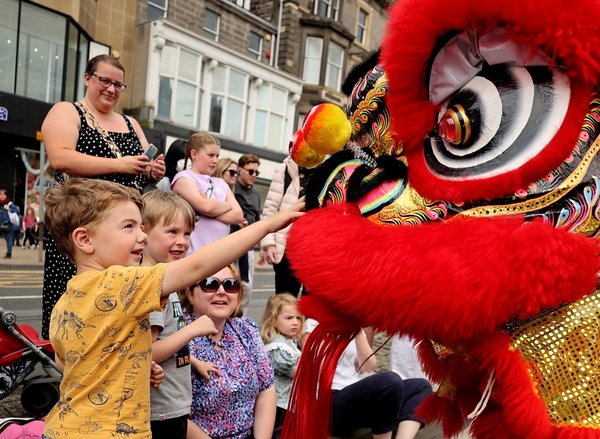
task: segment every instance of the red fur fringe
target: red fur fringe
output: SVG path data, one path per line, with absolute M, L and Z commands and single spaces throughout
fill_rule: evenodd
M 309 296 L 300 300 L 300 309 L 305 315 L 320 319 L 320 323 L 309 336 L 303 350 L 302 355 L 295 376 L 290 397 L 290 401 L 282 432 L 281 439 L 302 439 L 307 438 L 326 439 L 329 435 L 331 406 L 332 398 L 331 385 L 338 361 L 347 345 L 357 335 L 360 328 L 355 321 L 344 319 L 343 315 L 328 312 L 327 307 L 318 301 Z
M 554 308 L 560 304 L 573 301 L 595 289 L 600 265 L 597 241 L 572 234 L 538 221 L 525 223 L 520 218 L 468 219 L 410 227 L 383 226 L 374 224 L 360 216 L 355 206 L 341 205 L 311 211 L 295 223 L 290 232 L 287 249 L 292 268 L 313 296 L 326 303 L 331 309 L 343 310 L 351 319 L 390 333 L 406 333 L 418 339 L 433 339 L 443 344 L 474 342 L 492 334 L 507 321 L 535 316 L 542 310 Z

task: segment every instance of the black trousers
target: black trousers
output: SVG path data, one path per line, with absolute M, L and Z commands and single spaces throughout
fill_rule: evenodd
M 418 378 L 404 380 L 394 372 L 381 372 L 367 377 L 339 391 L 334 391 L 332 406 L 332 422 L 331 435 L 336 436 L 349 436 L 356 430 L 362 428 L 370 428 L 373 434 L 382 434 L 396 430 L 399 422 L 407 420 L 421 421 L 415 417 L 414 413 L 420 402 L 433 391 L 427 380 Z
M 184 415 L 179 417 L 170 419 L 151 421 L 151 425 L 152 439 L 186 439 L 188 422 L 188 415 Z
M 279 294 L 287 292 L 297 297 L 300 291 L 301 285 L 300 281 L 296 278 L 291 269 L 289 261 L 284 253 L 280 263 L 273 265 L 275 273 L 275 288 L 276 294 Z

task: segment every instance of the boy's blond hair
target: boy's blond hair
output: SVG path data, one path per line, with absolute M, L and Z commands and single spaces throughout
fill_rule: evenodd
M 142 199 L 144 203 L 143 222 L 146 231 L 152 230 L 156 226 L 161 224 L 166 225 L 172 224 L 175 220 L 178 214 L 181 214 L 189 232 L 192 231 L 195 225 L 195 214 L 192 208 L 187 201 L 177 194 L 172 192 L 166 192 L 159 190 L 154 190 L 143 195 Z
M 55 183 L 52 187 L 47 190 L 45 200 L 45 222 L 59 251 L 68 256 L 73 262 L 75 253 L 75 246 L 72 239 L 72 232 L 79 227 L 92 227 L 102 219 L 106 211 L 116 203 L 131 201 L 143 212 L 143 202 L 139 193 L 135 190 L 113 182 L 96 179 L 76 178 L 71 178 L 62 184 Z
M 231 264 L 226 267 L 229 268 L 232 273 L 233 277 L 237 280 L 240 286 L 240 290 L 237 296 L 236 308 L 230 317 L 232 318 L 239 317 L 243 317 L 243 312 L 241 309 L 241 305 L 244 293 L 244 289 L 242 281 L 235 265 L 236 264 Z M 179 295 L 180 303 L 183 309 L 193 316 L 193 306 L 189 300 L 188 295 L 194 295 L 194 289 L 197 284 L 191 286 L 178 293 Z M 204 294 L 202 291 L 200 294 Z
M 260 332 L 261 337 L 265 344 L 272 342 L 273 340 L 279 333 L 276 327 L 276 321 L 284 306 L 291 306 L 297 309 L 298 299 L 289 293 L 281 293 L 269 297 L 263 317 Z M 304 326 L 304 317 L 300 313 L 301 321 L 301 329 L 295 337 L 297 340 L 301 338 Z

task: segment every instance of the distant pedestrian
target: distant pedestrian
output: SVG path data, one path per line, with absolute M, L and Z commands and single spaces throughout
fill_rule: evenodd
M 252 224 L 260 219 L 260 196 L 257 190 L 253 187 L 256 180 L 260 173 L 259 171 L 260 161 L 257 155 L 251 154 L 243 154 L 238 161 L 240 175 L 235 185 L 235 196 L 243 212 L 245 220 L 247 224 Z M 241 257 L 238 262 L 241 278 L 244 284 L 244 289 L 245 293 L 243 298 L 242 307 L 243 312 L 246 313 L 252 297 L 252 293 L 254 272 L 254 252 L 252 249 L 248 254 Z
M 12 257 L 13 239 L 11 228 L 8 207 L 10 200 L 5 189 L 0 189 L 0 232 L 3 236 L 5 240 L 6 244 L 6 253 L 3 259 L 8 259 Z
M 23 227 L 25 231 L 25 236 L 23 240 L 23 245 L 25 248 L 25 243 L 29 241 L 29 249 L 37 248 L 37 240 L 38 224 L 38 220 L 32 207 L 28 207 L 25 212 L 23 219 Z

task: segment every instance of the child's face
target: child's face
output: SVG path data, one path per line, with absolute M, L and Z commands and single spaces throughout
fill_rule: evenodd
M 290 305 L 284 305 L 282 309 L 277 318 L 275 324 L 276 329 L 283 335 L 288 338 L 292 338 L 297 335 L 301 328 L 301 316 L 295 307 Z
M 237 307 L 239 294 L 227 293 L 221 285 L 216 292 L 212 293 L 203 291 L 200 286 L 195 286 L 192 291 L 192 295 L 188 294 L 188 297 L 193 308 L 194 314 L 197 316 L 206 315 L 214 321 L 225 320 L 231 316 L 235 311 Z M 218 278 L 221 282 L 225 279 L 234 277 L 232 271 L 226 267 L 210 277 Z
M 189 227 L 182 214 L 178 213 L 172 223 L 166 224 L 162 223 L 147 231 L 148 239 L 144 253 L 158 263 L 166 263 L 175 261 L 184 257 L 190 245 L 190 232 Z
M 117 202 L 105 211 L 102 219 L 96 226 L 88 228 L 88 233 L 93 249 L 91 259 L 103 269 L 107 268 L 113 265 L 135 266 L 140 264 L 147 236 L 142 229 L 142 221 L 140 211 L 135 203 L 127 201 L 125 202 Z
M 197 151 L 193 150 L 191 154 L 193 165 L 193 169 L 197 172 L 204 175 L 212 175 L 217 165 L 220 152 L 220 145 L 212 144 L 205 145 Z

